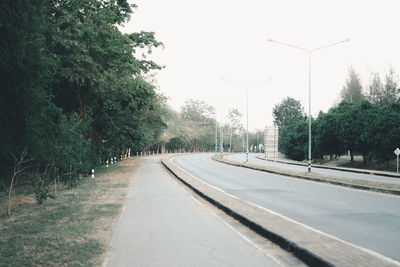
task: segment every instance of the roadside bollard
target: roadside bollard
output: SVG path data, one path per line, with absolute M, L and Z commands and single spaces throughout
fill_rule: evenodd
M 94 169 L 92 169 L 92 178 L 94 178 Z
M 108 168 L 109 167 L 108 162 L 108 160 L 106 160 L 106 168 Z

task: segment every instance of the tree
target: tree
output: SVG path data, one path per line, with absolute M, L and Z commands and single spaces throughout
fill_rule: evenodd
M 51 168 L 52 179 L 67 177 L 65 173 L 83 174 L 102 160 L 123 153 L 129 147 L 137 151 L 156 142 L 165 128 L 164 98 L 157 93 L 155 87 L 144 77 L 160 69 L 160 66 L 146 58 L 153 48 L 163 46 L 157 41 L 153 32 L 145 32 L 122 34 L 117 27 L 128 20 L 135 6 L 129 4 L 127 0 L 110 1 L 102 0 L 36 1 L 6 0 L 0 2 L 0 79 L 2 86 L 0 93 L 0 137 L 2 141 L 0 152 L 0 172 L 12 173 L 12 161 L 9 156 L 27 147 L 30 158 L 34 158 L 39 165 L 39 172 Z M 140 52 L 144 55 L 140 59 L 134 56 Z M 4 181 L 8 175 L 2 175 L 0 179 Z
M 197 152 L 201 146 L 205 147 L 209 149 L 214 145 L 215 140 L 214 135 L 215 119 L 213 118 L 215 114 L 215 107 L 208 105 L 204 100 L 195 100 L 191 99 L 186 101 L 184 106 L 181 109 L 181 114 L 186 133 L 189 137 L 190 143 L 190 148 L 192 152 Z
M 361 102 L 364 98 L 362 91 L 362 88 L 360 78 L 356 71 L 351 67 L 348 71 L 348 76 L 346 80 L 346 84 L 343 87 L 340 93 L 340 95 L 341 99 L 350 102 L 357 103 Z
M 229 137 L 230 143 L 229 141 L 231 151 L 237 151 L 242 139 L 237 135 L 243 130 L 243 126 L 241 121 L 242 117 L 242 115 L 239 111 L 239 110 L 235 108 L 231 108 L 228 113 L 229 129 Z
M 398 98 L 398 94 L 399 94 L 397 82 L 398 79 L 393 68 L 390 68 L 388 72 L 385 76 L 385 84 L 382 83 L 379 73 L 374 73 L 371 81 L 368 87 L 368 100 L 372 103 L 380 106 L 384 106 L 396 101 Z
M 339 134 L 340 125 L 340 121 L 337 112 L 335 112 L 335 109 L 331 109 L 326 113 L 320 112 L 318 118 L 314 121 L 312 125 L 313 139 L 312 154 L 317 158 L 321 158 L 325 155 L 329 155 L 332 160 L 333 155 L 340 156 L 344 151 Z
M 301 118 L 293 119 L 286 123 L 284 127 L 280 128 L 279 135 L 279 150 L 285 155 L 289 158 L 294 160 L 298 160 L 300 161 L 306 159 L 307 152 L 308 146 L 308 123 L 305 117 Z
M 304 109 L 300 102 L 300 101 L 290 97 L 286 97 L 288 98 L 283 99 L 280 103 L 274 106 L 273 111 L 274 123 L 280 127 L 280 128 L 285 126 L 285 124 L 287 124 L 293 119 L 305 118 L 304 117 Z
M 390 160 L 394 159 L 395 155 L 393 152 L 395 148 L 400 146 L 400 135 L 398 134 L 400 130 L 400 100 L 397 101 L 382 107 L 377 107 L 375 110 L 375 120 L 368 120 L 369 125 L 371 133 L 369 138 L 371 145 L 371 152 L 374 159 L 380 163 L 384 163 L 388 164 Z

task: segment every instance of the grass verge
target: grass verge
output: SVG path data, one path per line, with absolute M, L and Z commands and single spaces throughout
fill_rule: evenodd
M 96 179 L 86 178 L 75 188 L 68 190 L 64 189 L 59 191 L 56 198 L 48 200 L 41 205 L 35 203 L 32 195 L 18 196 L 26 201 L 14 208 L 12 217 L 8 217 L 4 215 L 0 215 L 0 266 L 100 266 L 107 248 L 107 244 L 113 224 L 123 205 L 130 179 L 139 161 L 130 159 L 113 165 L 108 169 L 99 169 L 96 173 Z

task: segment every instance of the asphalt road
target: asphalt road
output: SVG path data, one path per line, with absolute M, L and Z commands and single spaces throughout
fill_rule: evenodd
M 125 207 L 113 233 L 110 248 L 110 253 L 103 265 L 108 266 L 280 266 L 280 261 L 256 247 L 216 214 L 212 213 L 209 209 L 196 200 L 180 185 L 167 172 L 161 165 L 159 157 L 149 157 L 143 161 L 133 176 Z
M 382 194 L 366 192 L 325 184 L 306 181 L 228 165 L 216 162 L 209 158 L 213 154 L 194 154 L 180 156 L 173 159 L 174 163 L 196 177 L 228 193 L 266 208 L 318 230 L 364 248 L 374 251 L 398 261 L 400 260 L 400 197 Z
M 366 174 L 349 172 L 343 171 L 326 169 L 316 168 L 312 168 L 312 172 L 316 173 L 321 174 L 343 178 L 357 179 L 382 182 L 394 184 L 400 184 L 400 178 L 395 178 L 383 176 Z M 300 166 L 288 164 L 280 163 L 276 163 L 267 161 L 267 166 L 271 166 L 282 169 L 303 172 L 307 172 L 308 170 L 307 166 Z M 249 162 L 263 166 L 265 166 L 265 161 L 255 157 L 260 154 L 249 153 Z M 245 154 L 232 154 L 223 157 L 240 162 L 245 162 Z

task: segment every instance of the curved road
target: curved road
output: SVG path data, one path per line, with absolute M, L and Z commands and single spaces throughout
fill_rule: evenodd
M 400 184 L 400 179 L 396 178 L 383 176 L 366 174 L 350 172 L 345 171 L 326 169 L 318 168 L 312 168 L 312 172 L 320 174 L 332 176 L 341 178 L 358 179 L 372 181 L 382 182 L 394 184 Z M 294 171 L 303 172 L 307 172 L 307 166 L 301 166 L 282 163 L 276 163 L 267 161 L 267 166 Z M 260 154 L 249 153 L 249 162 L 258 165 L 265 166 L 265 161 L 255 157 Z M 223 157 L 228 159 L 233 160 L 240 162 L 245 162 L 245 154 L 240 153 L 238 154 L 232 154 Z
M 351 243 L 379 253 L 396 260 L 400 262 L 400 197 L 382 194 L 359 191 L 331 185 L 305 181 L 228 165 L 216 162 L 208 158 L 214 154 L 193 154 L 180 156 L 173 159 L 174 163 L 196 177 L 206 182 L 242 199 L 259 205 L 302 223 Z

